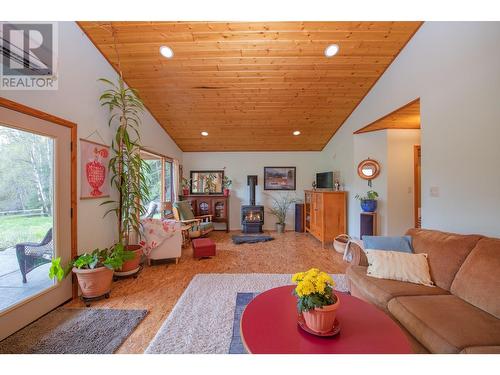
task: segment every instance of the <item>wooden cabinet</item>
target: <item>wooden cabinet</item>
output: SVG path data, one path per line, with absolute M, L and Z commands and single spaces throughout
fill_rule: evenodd
M 212 215 L 212 221 L 215 223 L 226 223 L 226 231 L 229 232 L 229 198 L 221 195 L 189 195 L 185 196 L 180 196 L 180 200 L 190 201 L 195 216 L 206 215 Z
M 346 233 L 346 212 L 347 192 L 319 191 L 309 190 L 305 192 L 305 230 L 322 242 L 323 246 L 332 242 L 337 235 Z

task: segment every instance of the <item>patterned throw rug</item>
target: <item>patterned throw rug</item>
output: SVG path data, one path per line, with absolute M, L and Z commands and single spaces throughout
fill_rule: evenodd
M 147 349 L 145 353 L 185 353 L 206 354 L 217 353 L 223 354 L 232 353 L 243 353 L 242 348 L 237 339 L 233 339 L 233 325 L 237 323 L 238 327 L 235 334 L 239 333 L 239 325 L 236 321 L 246 305 L 256 294 L 277 287 L 291 284 L 291 275 L 287 274 L 198 274 L 193 279 L 176 304 L 166 320 Z M 342 274 L 334 274 L 333 277 L 336 283 L 336 291 L 347 291 L 346 277 Z M 236 307 L 238 297 L 240 301 L 238 309 Z
M 0 353 L 21 354 L 111 354 L 115 352 L 147 314 L 147 310 L 92 309 L 80 309 L 58 308 L 0 342 Z

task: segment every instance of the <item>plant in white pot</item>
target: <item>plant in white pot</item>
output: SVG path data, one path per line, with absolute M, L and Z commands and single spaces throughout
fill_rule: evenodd
M 276 225 L 276 231 L 279 233 L 284 233 L 285 229 L 286 221 L 287 214 L 289 210 L 291 205 L 302 201 L 296 197 L 297 196 L 292 195 L 288 193 L 280 193 L 276 196 L 270 194 L 266 194 L 272 199 L 272 205 L 270 209 L 269 208 L 269 213 L 275 216 L 277 220 Z
M 114 212 L 118 219 L 118 233 L 119 243 L 123 245 L 126 250 L 133 251 L 136 255 L 133 259 L 127 260 L 116 275 L 133 274 L 139 270 L 140 263 L 142 256 L 142 249 L 140 245 L 131 243 L 140 239 L 140 217 L 147 211 L 141 202 L 148 201 L 149 193 L 146 175 L 150 168 L 148 164 L 143 161 L 140 156 L 141 139 L 139 130 L 141 125 L 141 114 L 144 110 L 144 105 L 133 88 L 127 88 L 123 80 L 119 78 L 117 84 L 105 79 L 98 80 L 109 86 L 100 97 L 101 106 L 108 107 L 110 112 L 109 125 L 115 128 L 115 135 L 112 144 L 113 156 L 109 162 L 109 168 L 112 186 L 116 188 L 119 194 L 118 200 L 109 200 L 102 203 L 113 206 L 104 215 Z

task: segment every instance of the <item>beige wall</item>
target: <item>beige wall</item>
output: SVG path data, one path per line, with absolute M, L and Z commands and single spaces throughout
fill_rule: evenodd
M 270 198 L 264 194 L 263 185 L 263 171 L 265 166 L 296 166 L 296 191 L 290 193 L 295 193 L 297 197 L 304 199 L 304 189 L 311 189 L 316 173 L 324 171 L 318 169 L 320 152 L 205 152 L 199 153 L 185 152 L 183 156 L 183 164 L 184 176 L 188 178 L 190 170 L 217 169 L 226 168 L 225 172 L 233 181 L 232 191 L 230 199 L 230 221 L 231 229 L 241 229 L 240 212 L 241 205 L 249 204 L 249 189 L 247 185 L 247 175 L 258 175 L 258 185 L 256 189 L 256 204 L 261 204 L 266 207 L 265 220 L 265 229 L 275 230 L 275 217 L 267 212 L 270 202 Z M 294 230 L 294 207 L 291 207 L 287 219 L 287 230 Z M 277 192 L 266 192 L 276 196 Z
M 500 158 L 500 148 L 497 143 L 500 138 L 500 50 L 497 45 L 500 38 L 500 22 L 426 22 L 419 30 L 325 148 L 322 153 L 323 168 L 341 170 L 347 190 L 354 190 L 357 185 L 354 131 L 417 98 L 421 98 L 422 193 L 422 227 L 442 230 L 500 236 L 500 206 L 498 162 Z M 359 234 L 359 228 L 356 224 L 358 209 L 351 195 L 349 213 L 350 234 Z M 430 196 L 431 188 L 437 188 L 437 196 Z
M 98 98 L 103 89 L 103 85 L 97 82 L 98 78 L 104 77 L 112 80 L 116 79 L 116 73 L 94 46 L 74 22 L 59 22 L 59 89 L 55 91 L 2 91 L 1 96 L 65 119 L 77 123 L 78 127 L 78 138 L 85 138 L 97 129 L 107 144 L 111 144 L 112 132 L 108 125 L 108 110 L 100 107 Z M 110 245 L 116 240 L 116 218 L 112 215 L 102 218 L 106 208 L 99 205 L 104 199 L 78 200 L 78 248 L 80 252 Z M 149 113 L 144 113 L 141 131 L 143 145 L 147 148 L 182 160 L 182 152 Z M 78 159 L 78 189 L 80 182 L 80 167 Z M 102 142 L 99 137 L 93 136 L 91 140 Z
M 420 130 L 388 130 L 387 133 L 387 200 L 386 209 L 387 219 L 386 223 L 387 227 L 387 235 L 401 235 L 405 233 L 407 229 L 414 226 L 414 145 L 420 144 Z

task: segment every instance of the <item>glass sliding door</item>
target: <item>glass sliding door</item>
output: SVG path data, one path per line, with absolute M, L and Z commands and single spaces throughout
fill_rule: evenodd
M 54 282 L 47 277 L 51 260 L 54 256 L 53 236 L 54 232 L 54 219 L 53 215 L 54 197 L 54 138 L 7 127 L 0 123 L 0 194 L 0 296 L 0 312 L 52 286 Z
M 71 129 L 43 120 L 4 108 L 0 106 L 0 315 L 0 339 L 14 332 L 72 297 L 71 278 L 58 283 L 48 277 L 51 260 L 55 257 L 61 257 L 65 260 L 70 260 L 71 253 Z

